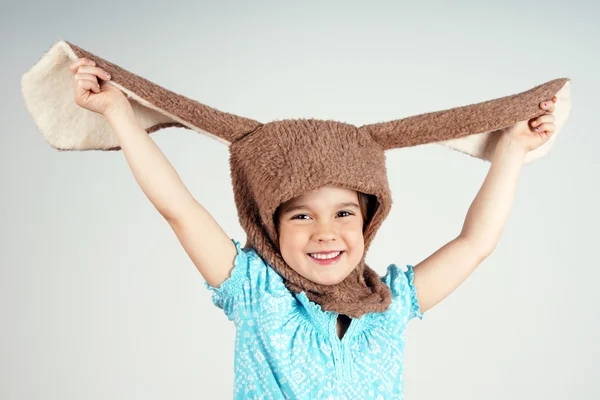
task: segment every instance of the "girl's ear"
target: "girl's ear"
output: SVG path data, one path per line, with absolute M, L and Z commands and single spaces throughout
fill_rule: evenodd
M 151 133 L 163 128 L 175 126 L 190 129 L 209 136 L 227 145 L 261 126 L 259 122 L 217 110 L 168 90 L 66 41 L 58 40 L 29 71 L 22 76 L 21 85 L 22 92 L 26 105 L 38 128 L 51 146 L 59 150 L 120 150 L 119 144 L 111 128 L 103 116 L 80 107 L 73 100 L 73 75 L 68 66 L 77 59 L 83 57 L 93 60 L 97 66 L 109 72 L 113 76 L 107 83 L 118 88 L 126 94 L 138 120 L 147 132 Z
M 491 135 L 520 121 L 535 118 L 545 113 L 538 105 L 556 95 L 557 99 L 554 112 L 556 129 L 551 138 L 543 145 L 527 154 L 525 163 L 541 157 L 549 152 L 570 113 L 571 107 L 570 80 L 565 78 L 550 81 L 522 93 L 460 107 L 408 117 L 393 121 L 364 125 L 358 128 L 369 133 L 374 140 L 386 150 L 432 143 L 437 143 L 478 158 L 486 160 L 489 153 L 484 152 Z

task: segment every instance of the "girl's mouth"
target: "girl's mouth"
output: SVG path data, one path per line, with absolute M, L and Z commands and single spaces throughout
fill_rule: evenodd
M 341 257 L 344 253 L 344 251 L 340 251 L 338 255 L 332 258 L 321 258 L 319 259 L 314 257 L 309 254 L 306 255 L 314 262 L 320 265 L 330 265 L 336 263 Z

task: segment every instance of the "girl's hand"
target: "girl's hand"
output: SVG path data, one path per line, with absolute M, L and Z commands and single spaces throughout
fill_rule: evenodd
M 76 104 L 85 109 L 104 115 L 110 110 L 117 107 L 126 106 L 131 106 L 123 92 L 114 86 L 105 84 L 110 78 L 104 70 L 95 66 L 94 62 L 86 58 L 80 58 L 69 66 L 74 75 L 74 99 Z M 99 77 L 102 81 L 99 85 L 98 81 Z
M 554 104 L 557 100 L 556 95 L 550 100 L 540 103 L 540 108 L 546 110 L 544 115 L 534 119 L 521 121 L 503 131 L 503 134 L 508 137 L 513 144 L 517 144 L 527 152 L 535 149 L 547 142 L 554 132 L 556 128 L 554 123 L 555 119 L 553 114 L 554 110 Z

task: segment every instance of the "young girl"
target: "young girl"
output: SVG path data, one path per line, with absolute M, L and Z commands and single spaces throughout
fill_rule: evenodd
M 213 301 L 236 325 L 235 380 L 235 398 L 364 399 L 403 399 L 403 357 L 406 327 L 409 320 L 426 312 L 456 289 L 495 248 L 509 214 L 518 178 L 526 155 L 546 142 L 555 130 L 553 111 L 556 98 L 540 103 L 545 114 L 532 120 L 519 122 L 497 135 L 488 155 L 491 166 L 483 185 L 470 207 L 461 234 L 416 266 L 407 265 L 405 271 L 392 263 L 384 276 L 374 278 L 364 264 L 365 251 L 373 236 L 369 228 L 378 207 L 377 199 L 373 194 L 338 185 L 322 185 L 279 204 L 272 216 L 279 256 L 292 271 L 276 270 L 253 248 L 241 248 L 240 243 L 229 238 L 211 216 L 189 193 L 170 164 L 134 116 L 130 103 L 120 90 L 110 85 L 99 85 L 98 78 L 106 81 L 111 78 L 91 60 L 81 58 L 72 64 L 75 102 L 80 106 L 104 116 L 114 131 L 137 182 L 152 203 L 168 222 L 213 294 Z M 370 287 L 355 304 L 353 294 Z M 323 288 L 336 288 L 328 297 L 318 290 Z

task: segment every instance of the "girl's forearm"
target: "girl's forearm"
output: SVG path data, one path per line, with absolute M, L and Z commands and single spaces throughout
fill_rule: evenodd
M 513 204 L 518 181 L 527 151 L 510 141 L 506 136 L 502 135 L 496 144 L 494 151 L 490 159 L 491 165 L 484 182 L 468 211 L 460 236 L 467 239 L 486 256 L 490 254 L 496 246 L 507 221 Z
M 174 168 L 148 133 L 144 130 L 135 116 L 130 106 L 116 108 L 105 114 L 105 118 L 112 127 L 131 170 L 137 182 L 144 193 L 160 214 L 167 219 L 171 218 L 176 212 L 180 208 L 193 198 Z

